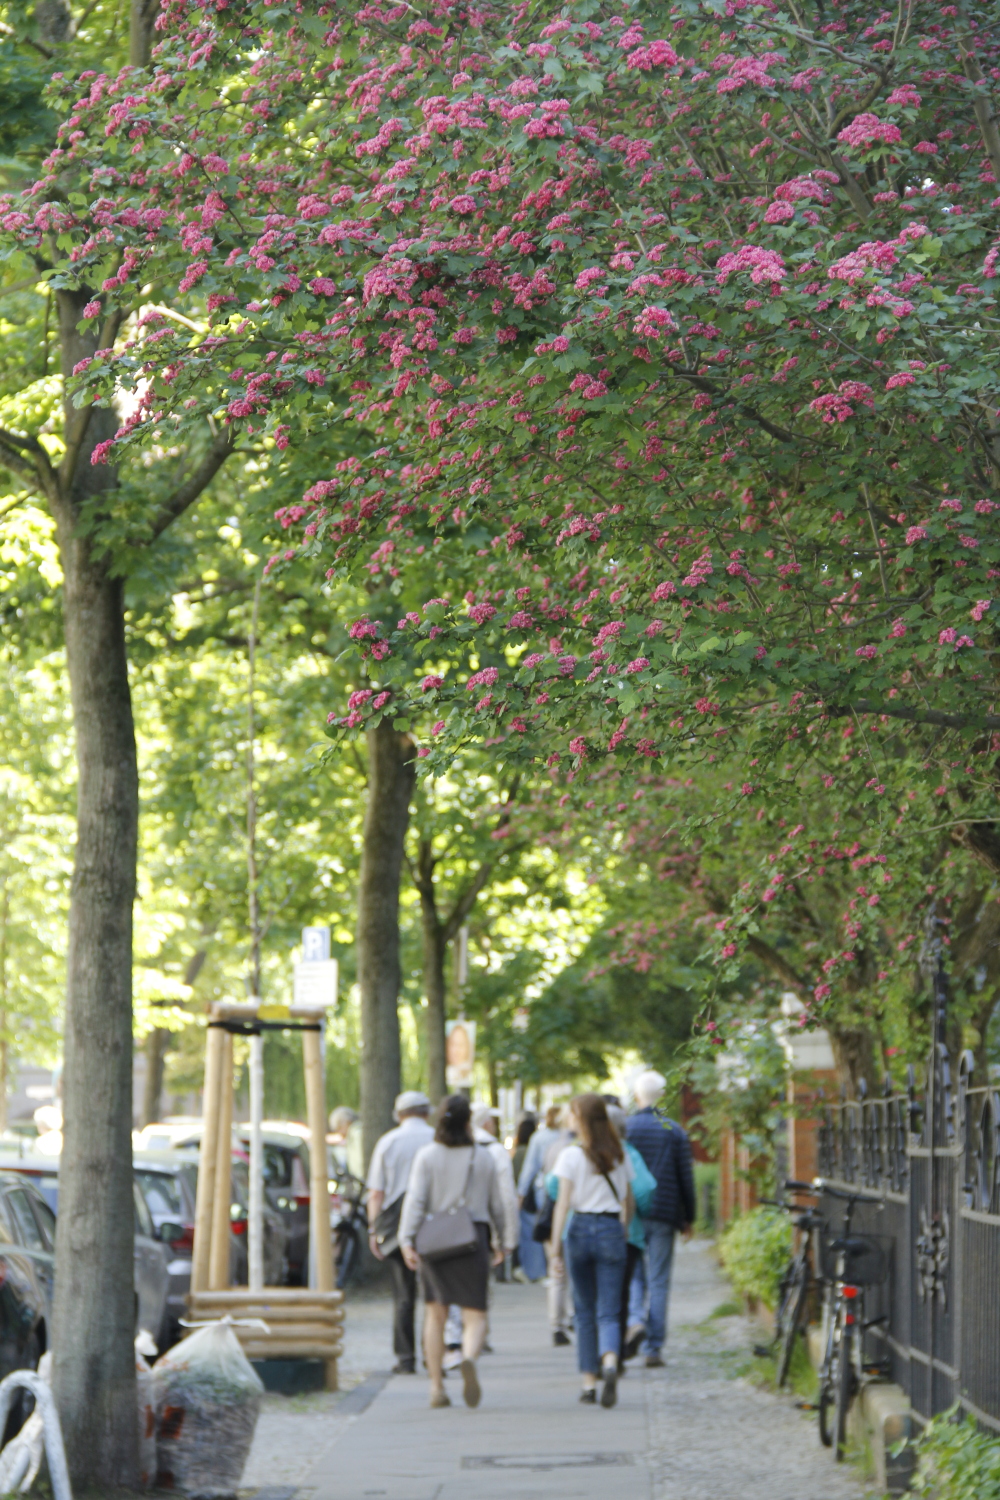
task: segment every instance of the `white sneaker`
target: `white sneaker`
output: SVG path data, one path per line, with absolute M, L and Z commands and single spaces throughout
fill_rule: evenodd
M 443 1357 L 443 1370 L 448 1371 L 459 1368 L 463 1359 L 461 1347 L 446 1350 Z

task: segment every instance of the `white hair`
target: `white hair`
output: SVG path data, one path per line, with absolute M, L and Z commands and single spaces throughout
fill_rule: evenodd
M 633 1091 L 638 1102 L 641 1107 L 648 1107 L 656 1104 L 664 1092 L 666 1085 L 666 1080 L 663 1075 L 654 1070 L 649 1070 L 640 1074 L 635 1080 L 633 1086 Z

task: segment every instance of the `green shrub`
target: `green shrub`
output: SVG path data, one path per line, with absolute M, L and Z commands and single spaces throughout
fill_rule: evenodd
M 716 1230 L 719 1168 L 717 1163 L 694 1162 L 694 1173 L 696 1209 L 695 1231 L 702 1235 L 712 1235 Z
M 773 1208 L 759 1207 L 732 1222 L 724 1231 L 720 1239 L 720 1256 L 735 1290 L 741 1294 L 755 1299 L 771 1310 L 776 1306 L 780 1281 L 791 1254 L 792 1244 L 792 1227 L 788 1216 Z
M 916 1444 L 920 1464 L 912 1487 L 915 1493 L 941 1500 L 1000 1500 L 1000 1439 L 983 1433 L 971 1416 L 957 1421 L 957 1407 L 928 1423 Z

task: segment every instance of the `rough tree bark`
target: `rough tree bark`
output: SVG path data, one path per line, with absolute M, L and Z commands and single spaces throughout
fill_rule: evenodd
M 56 468 L 37 436 L 0 428 L 0 458 L 44 496 L 56 525 L 64 579 L 62 604 L 77 760 L 77 835 L 70 905 L 63 1085 L 64 1120 L 52 1333 L 54 1386 L 73 1484 L 83 1488 L 134 1487 L 138 1477 L 135 1417 L 132 1154 L 132 923 L 137 849 L 138 779 L 125 638 L 124 585 L 111 557 L 88 536 L 83 516 L 100 515 L 118 484 L 114 468 L 89 462 L 95 445 L 113 436 L 119 421 L 114 410 L 74 407 L 67 396 L 63 405 L 65 454 Z M 63 380 L 81 359 L 114 342 L 119 324 L 111 317 L 97 333 L 77 330 L 89 289 L 56 291 Z M 228 432 L 212 443 L 207 454 L 133 540 L 154 539 L 201 494 L 232 448 Z
M 368 795 L 364 822 L 358 905 L 357 956 L 360 991 L 362 1040 L 360 1078 L 363 1152 L 367 1163 L 378 1137 L 392 1126 L 392 1103 L 401 1086 L 401 1058 L 397 1003 L 401 980 L 398 919 L 399 885 L 415 775 L 415 747 L 409 736 L 398 733 L 385 720 L 367 733 L 368 765 Z

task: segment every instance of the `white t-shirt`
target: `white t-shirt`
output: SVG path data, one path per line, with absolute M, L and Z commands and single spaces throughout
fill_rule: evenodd
M 579 1144 L 571 1144 L 562 1151 L 555 1165 L 555 1173 L 562 1180 L 568 1180 L 572 1186 L 570 1207 L 577 1213 L 619 1213 L 625 1204 L 628 1186 L 636 1174 L 627 1153 L 608 1175 L 614 1187 L 614 1192 L 605 1177 L 598 1171 Z

